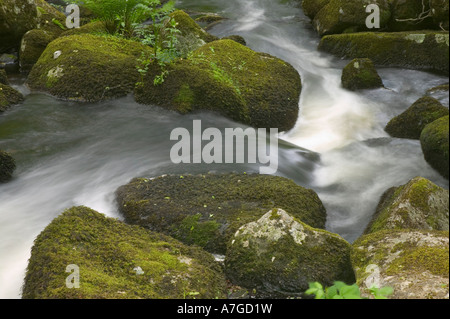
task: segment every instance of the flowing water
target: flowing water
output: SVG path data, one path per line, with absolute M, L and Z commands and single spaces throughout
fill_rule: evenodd
M 281 135 L 278 175 L 290 178 L 300 185 L 314 189 L 323 201 L 328 213 L 327 228 L 352 242 L 360 235 L 370 219 L 382 193 L 390 187 L 403 184 L 415 176 L 423 176 L 448 189 L 448 181 L 439 176 L 424 160 L 419 141 L 390 139 L 383 129 L 389 119 L 402 112 L 432 87 L 448 82 L 448 78 L 423 72 L 399 69 L 379 69 L 387 88 L 356 93 L 349 92 L 340 88 L 340 74 L 346 62 L 317 51 L 318 39 L 300 8 L 287 1 L 261 0 L 182 0 L 178 6 L 200 11 L 215 11 L 229 19 L 209 31 L 217 36 L 242 35 L 252 49 L 274 55 L 291 63 L 302 75 L 303 89 L 300 103 L 301 113 L 294 129 Z M 27 95 L 25 103 L 15 107 L 0 116 L 0 148 L 13 153 L 18 165 L 13 182 L 0 186 L 0 298 L 19 298 L 26 265 L 34 239 L 63 210 L 76 205 L 85 205 L 112 217 L 120 218 L 114 200 L 114 191 L 134 177 L 213 172 L 257 172 L 260 166 L 253 164 L 175 165 L 171 163 L 169 155 L 174 142 L 170 140 L 170 132 L 177 127 L 191 128 L 193 120 L 201 119 L 203 127 L 216 127 L 220 129 L 241 126 L 216 114 L 204 113 L 182 116 L 155 106 L 145 106 L 135 103 L 131 97 L 95 104 L 82 104 L 60 101 L 45 95 L 28 92 L 21 78 L 13 79 L 15 87 Z M 437 97 L 448 107 L 448 93 Z

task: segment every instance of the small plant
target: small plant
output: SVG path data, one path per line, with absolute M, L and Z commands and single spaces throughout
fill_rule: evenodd
M 369 299 L 367 298 L 361 297 L 361 292 L 359 287 L 357 284 L 349 285 L 339 281 L 336 281 L 333 286 L 324 289 L 324 287 L 319 282 L 314 282 L 309 284 L 309 289 L 305 293 L 308 295 L 315 295 L 315 299 Z M 374 299 L 387 299 L 389 295 L 393 294 L 393 289 L 390 287 L 379 288 L 373 287 L 368 290 L 373 298 Z

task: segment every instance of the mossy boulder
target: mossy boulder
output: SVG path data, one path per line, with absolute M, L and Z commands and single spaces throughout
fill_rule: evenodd
M 354 242 L 351 260 L 357 277 L 357 284 L 365 290 L 374 284 L 380 287 L 388 286 L 394 288 L 394 293 L 388 298 L 397 299 L 443 299 L 448 298 L 449 290 L 449 232 L 437 231 L 397 230 L 387 230 L 366 235 Z
M 431 14 L 426 14 L 431 11 L 430 1 L 416 0 L 389 0 L 391 3 L 392 16 L 389 25 L 389 31 L 408 31 L 417 30 L 434 29 L 434 23 Z
M 428 96 L 426 96 L 421 98 L 403 113 L 393 118 L 386 126 L 385 131 L 393 137 L 399 138 L 420 139 L 421 132 L 427 125 L 442 117 L 449 115 L 449 110 L 437 100 Z
M 426 161 L 443 176 L 448 179 L 449 177 L 449 116 L 445 116 L 427 125 L 422 132 L 420 139 L 422 148 Z
M 0 82 L 0 113 L 6 111 L 9 107 L 13 105 L 18 104 L 23 101 L 24 98 L 22 94 L 8 85 L 2 84 Z
M 302 4 L 302 8 L 305 15 L 312 19 L 320 12 L 320 10 L 330 2 L 330 0 L 303 0 L 301 4 Z
M 9 83 L 6 71 L 2 69 L 0 69 L 0 84 L 8 85 Z
M 229 35 L 231 36 L 223 37 L 222 40 L 232 40 L 242 45 L 246 46 L 247 44 L 246 40 L 241 36 L 237 35 Z
M 183 113 L 188 113 L 201 110 L 215 111 L 236 121 L 258 128 L 277 128 L 281 131 L 287 131 L 294 127 L 298 117 L 299 109 L 298 104 L 301 91 L 301 79 L 297 71 L 289 64 L 277 58 L 264 53 L 258 53 L 232 40 L 218 40 L 205 45 L 191 54 L 189 58 L 180 60 L 167 68 L 168 73 L 163 84 L 154 86 L 154 78 L 162 72 L 156 68 L 152 68 L 144 79 L 144 83 L 135 90 L 135 96 L 138 103 L 156 105 Z
M 449 0 L 432 0 L 430 1 L 431 7 L 431 12 L 433 21 L 435 25 L 435 27 L 447 30 L 449 30 Z
M 85 34 L 102 35 L 107 33 L 106 27 L 104 22 L 102 21 L 93 21 L 79 27 L 64 31 L 61 35 L 62 36 L 68 36 Z
M 11 49 L 17 49 L 20 45 L 21 38 L 26 32 L 37 27 L 38 22 L 37 11 L 37 7 L 35 1 L 25 0 L 0 0 L 0 54 Z
M 256 221 L 274 206 L 280 207 L 289 211 L 291 215 L 316 228 L 325 228 L 326 212 L 324 206 L 315 192 L 304 188 L 285 178 L 265 175 L 229 174 L 220 175 L 208 174 L 209 175 L 165 176 L 153 179 L 135 179 L 117 190 L 117 200 L 119 208 L 127 223 L 140 225 L 155 231 L 166 233 L 187 244 L 194 244 L 214 253 L 225 254 L 227 243 L 239 227 L 250 222 Z
M 52 221 L 37 237 L 32 248 L 24 282 L 22 298 L 27 299 L 178 299 L 191 298 L 190 293 L 197 293 L 196 297 L 206 299 L 223 298 L 225 294 L 225 280 L 220 267 L 211 255 L 197 248 L 186 246 L 166 236 L 148 231 L 139 227 L 127 225 L 115 219 L 108 218 L 97 212 L 85 207 L 75 207 L 66 211 Z M 65 271 L 68 265 L 76 265 L 79 269 L 79 288 L 67 288 L 66 279 L 70 274 Z
M 198 25 L 188 14 L 181 10 L 175 11 L 169 16 L 177 22 L 176 28 L 180 31 L 177 35 L 178 42 L 177 47 L 178 51 L 184 56 L 186 56 L 191 52 L 199 48 L 205 44 L 211 42 L 218 40 L 216 36 L 211 35 Z
M 313 24 L 320 36 L 332 34 L 339 34 L 350 28 L 356 32 L 365 31 L 369 30 L 366 25 L 366 21 L 369 14 L 366 11 L 366 7 L 370 4 L 375 4 L 379 6 L 380 10 L 380 27 L 384 28 L 388 23 L 391 17 L 390 6 L 388 0 L 376 0 L 372 1 L 362 0 L 355 0 L 351 1 L 345 0 L 331 0 L 314 16 Z
M 12 178 L 13 173 L 16 167 L 15 161 L 13 157 L 8 153 L 1 150 L 0 151 L 0 183 L 4 183 L 10 181 Z
M 414 32 L 391 32 L 387 33 L 379 32 L 368 32 L 345 34 L 331 35 L 323 37 L 319 46 L 319 50 L 331 53 L 341 58 L 349 59 L 360 58 L 370 58 L 376 65 L 383 66 L 396 67 L 437 71 L 444 74 L 449 74 L 449 36 L 448 32 L 429 31 L 418 31 Z
M 383 87 L 383 83 L 381 78 L 378 73 L 373 63 L 370 59 L 354 59 L 343 69 L 342 78 L 342 84 L 344 88 L 354 91 L 359 90 L 366 89 L 370 89 Z
M 23 37 L 21 42 L 21 46 L 19 56 L 19 60 L 20 66 L 22 71 L 28 72 L 32 69 L 33 65 L 37 62 L 49 43 L 56 39 L 59 36 L 51 32 L 41 29 L 34 29 L 27 32 Z
M 366 234 L 389 229 L 439 230 L 449 231 L 449 191 L 438 186 L 426 179 L 421 177 L 416 177 L 403 186 L 392 188 L 385 192 L 382 197 L 372 220 L 365 232 Z
M 264 296 L 293 296 L 301 294 L 308 289 L 308 283 L 317 281 L 327 285 L 332 285 L 334 281 L 343 281 L 349 284 L 355 283 L 355 279 L 350 259 L 351 245 L 339 236 L 326 231 L 312 228 L 280 209 L 272 209 L 258 220 L 244 225 L 234 234 L 229 243 L 225 260 L 225 270 L 227 277 L 234 283 L 248 289 L 255 289 L 258 294 Z
M 136 68 L 137 59 L 141 57 L 142 52 L 150 52 L 150 48 L 134 41 L 111 37 L 98 36 L 89 34 L 84 34 L 58 38 L 49 44 L 30 73 L 27 83 L 31 89 L 47 92 L 62 99 L 94 102 L 124 96 L 132 92 L 139 78 L 139 74 Z
M 38 23 L 37 28 L 56 34 L 60 34 L 66 30 L 65 24 L 66 20 L 66 16 L 48 3 L 44 0 L 33 0 L 36 2 Z

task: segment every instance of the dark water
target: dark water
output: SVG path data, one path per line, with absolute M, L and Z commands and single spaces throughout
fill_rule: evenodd
M 442 178 L 424 161 L 419 141 L 390 139 L 383 129 L 390 118 L 401 113 L 430 88 L 448 82 L 448 78 L 417 71 L 394 69 L 381 69 L 380 73 L 387 88 L 359 93 L 347 92 L 340 87 L 341 68 L 349 61 L 342 61 L 317 51 L 318 38 L 300 9 L 289 2 L 271 0 L 223 1 L 213 0 L 191 1 L 179 1 L 179 6 L 201 11 L 209 10 L 223 14 L 228 20 L 211 30 L 215 35 L 222 36 L 236 34 L 243 35 L 252 49 L 269 53 L 290 62 L 302 74 L 303 90 L 300 104 L 301 112 L 296 128 L 282 135 L 280 142 L 278 175 L 290 178 L 300 185 L 315 189 L 328 209 L 328 229 L 340 234 L 350 241 L 358 237 L 369 220 L 381 195 L 387 188 L 404 183 L 416 176 L 423 176 L 448 189 L 448 182 Z M 77 205 L 85 205 L 112 217 L 119 217 L 114 201 L 114 191 L 134 177 L 213 172 L 258 172 L 260 164 L 173 165 L 169 155 L 174 142 L 169 140 L 171 131 L 178 127 L 192 128 L 192 120 L 202 120 L 202 127 L 230 128 L 242 126 L 215 114 L 201 113 L 183 116 L 156 107 L 135 104 L 132 97 L 92 105 L 63 102 L 42 94 L 30 94 L 17 78 L 14 86 L 27 94 L 25 103 L 12 109 L 0 116 L 0 148 L 13 153 L 19 164 L 13 182 L 0 186 L 0 298 L 20 298 L 20 289 L 33 240 L 49 222 L 65 209 Z M 321 160 L 316 162 L 316 156 L 303 149 L 319 152 Z M 448 107 L 448 93 L 439 97 Z M 292 147 L 289 142 L 301 148 Z

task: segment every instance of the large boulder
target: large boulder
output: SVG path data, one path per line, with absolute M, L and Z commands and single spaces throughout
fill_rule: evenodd
M 25 0 L 0 0 L 0 54 L 19 47 L 22 37 L 26 32 L 35 28 L 38 24 L 37 9 L 35 1 Z
M 315 19 L 313 18 L 319 13 L 322 8 L 328 4 L 331 0 L 303 0 L 302 3 L 302 8 L 306 16 L 307 16 L 311 19 Z
M 13 105 L 18 104 L 23 101 L 24 98 L 22 94 L 13 88 L 7 85 L 3 84 L 0 83 L 0 113 L 6 111 L 9 107 Z
M 391 17 L 390 6 L 388 0 L 374 0 L 370 1 L 366 0 L 355 0 L 351 1 L 345 0 L 330 0 L 314 17 L 313 24 L 320 36 L 332 34 L 338 34 L 350 29 L 354 32 L 367 31 L 366 21 L 369 14 L 366 11 L 366 7 L 370 4 L 375 4 L 379 6 L 380 10 L 380 27 L 384 28 L 388 23 Z
M 416 177 L 404 185 L 390 189 L 383 194 L 374 216 L 365 233 L 372 233 L 378 231 L 391 229 L 439 230 L 449 231 L 449 191 L 438 186 L 426 179 L 421 177 Z
M 443 176 L 448 179 L 449 177 L 449 116 L 445 116 L 433 122 L 425 127 L 421 134 L 420 140 L 422 148 L 426 161 Z
M 29 72 L 39 59 L 42 54 L 50 42 L 54 40 L 59 36 L 54 33 L 41 29 L 34 29 L 27 32 L 23 37 L 21 43 L 19 58 L 19 62 L 21 71 L 25 72 Z
M 66 211 L 51 222 L 37 237 L 32 248 L 24 282 L 22 298 L 27 299 L 182 299 L 194 297 L 208 299 L 225 298 L 225 280 L 219 265 L 212 256 L 198 248 L 186 246 L 171 238 L 134 226 L 130 226 L 85 207 L 75 207 Z M 68 266 L 77 266 L 79 273 L 79 287 L 69 289 L 66 285 L 68 280 L 70 285 L 75 283 L 73 278 L 67 279 L 73 270 L 66 272 Z
M 400 138 L 419 139 L 423 129 L 429 124 L 442 117 L 449 115 L 449 110 L 437 100 L 429 96 L 425 96 L 416 101 L 414 104 L 401 114 L 393 118 L 386 126 L 385 131 L 393 137 Z
M 367 89 L 371 89 L 383 87 L 383 82 L 377 71 L 374 66 L 373 62 L 369 59 L 354 59 L 343 69 L 342 78 L 342 84 L 344 88 L 354 91 L 358 90 Z
M 291 215 L 316 228 L 325 228 L 326 212 L 324 206 L 315 192 L 304 188 L 285 178 L 265 175 L 230 174 L 218 175 L 209 174 L 190 176 L 164 176 L 153 179 L 135 179 L 117 190 L 117 200 L 119 208 L 127 223 L 140 225 L 155 231 L 166 233 L 187 244 L 194 244 L 214 253 L 225 253 L 227 243 L 241 225 L 257 220 L 273 207 L 279 207 L 289 211 Z
M 0 183 L 4 183 L 10 181 L 12 177 L 14 171 L 16 167 L 15 161 L 13 157 L 8 153 L 1 150 L 0 151 Z
M 351 258 L 357 279 L 357 284 L 365 290 L 373 285 L 380 287 L 392 286 L 394 293 L 388 298 L 397 299 L 448 299 L 449 289 L 449 232 L 437 231 L 399 230 L 387 230 L 366 235 L 354 242 L 352 256 Z
M 310 227 L 281 209 L 273 209 L 256 221 L 243 225 L 232 237 L 228 247 L 225 259 L 225 270 L 227 277 L 234 283 L 249 289 L 255 289 L 258 295 L 275 297 L 299 295 L 308 289 L 308 283 L 317 281 L 329 286 L 335 281 L 343 281 L 349 284 L 354 283 L 355 279 L 350 259 L 351 245 L 339 236 L 328 232 Z
M 449 74 L 449 36 L 448 32 L 427 31 L 419 31 L 415 32 L 392 32 L 388 33 L 376 32 L 367 32 L 346 34 L 332 35 L 323 37 L 319 46 L 319 50 L 328 52 L 345 59 L 364 58 L 370 58 L 376 65 L 385 66 L 438 71 L 445 74 Z
M 166 70 L 168 72 L 162 85 L 155 86 L 154 78 L 162 73 L 158 68 L 152 68 L 145 77 L 142 86 L 138 86 L 135 92 L 136 99 L 139 103 L 162 106 L 183 113 L 201 110 L 215 111 L 236 121 L 258 128 L 277 128 L 281 131 L 287 131 L 294 127 L 298 117 L 299 109 L 298 104 L 301 91 L 301 79 L 297 71 L 289 64 L 277 58 L 264 53 L 258 53 L 232 40 L 219 40 L 207 44 L 195 51 L 186 59 L 182 59 L 168 66 Z
M 135 84 L 138 80 L 139 74 L 136 68 L 137 59 L 141 57 L 142 52 L 150 52 L 150 48 L 134 41 L 111 37 L 105 37 L 88 34 L 60 37 L 49 44 L 31 71 L 27 83 L 32 89 L 47 92 L 62 99 L 94 102 L 124 96 L 133 91 Z
M 66 15 L 56 9 L 44 0 L 34 0 L 36 4 L 37 8 L 37 13 L 38 23 L 36 27 L 39 29 L 45 30 L 52 33 L 56 34 L 60 34 L 66 29 L 65 25 L 66 19 Z
M 392 16 L 389 25 L 389 31 L 407 31 L 418 30 L 433 29 L 434 25 L 432 17 L 429 13 L 431 9 L 430 5 L 431 1 L 417 0 L 389 0 L 391 3 Z

